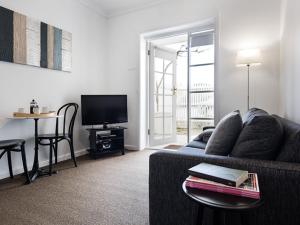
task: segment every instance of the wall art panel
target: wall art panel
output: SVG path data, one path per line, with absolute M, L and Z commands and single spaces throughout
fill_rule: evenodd
M 72 68 L 72 35 L 70 32 L 64 31 L 58 28 L 36 20 L 0 6 L 0 61 L 10 62 L 57 70 L 71 72 Z

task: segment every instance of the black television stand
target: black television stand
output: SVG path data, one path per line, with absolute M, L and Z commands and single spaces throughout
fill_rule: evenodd
M 89 137 L 90 147 L 88 150 L 91 157 L 92 158 L 96 159 L 106 154 L 121 152 L 123 156 L 125 154 L 124 139 L 124 130 L 128 129 L 127 128 L 118 126 L 114 127 L 106 127 L 108 126 L 101 128 L 90 128 L 86 130 L 89 132 Z

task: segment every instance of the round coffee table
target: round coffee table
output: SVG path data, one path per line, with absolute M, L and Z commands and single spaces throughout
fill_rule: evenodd
M 183 182 L 182 187 L 185 194 L 191 199 L 202 205 L 205 208 L 211 208 L 214 212 L 213 224 L 226 225 L 226 212 L 231 211 L 240 212 L 252 210 L 257 208 L 261 206 L 263 203 L 262 197 L 261 199 L 254 199 L 224 194 L 213 192 L 202 190 L 186 187 L 186 182 Z M 199 206 L 198 216 L 197 220 L 199 225 L 202 225 L 203 210 Z M 239 215 L 239 224 L 242 224 L 241 218 Z

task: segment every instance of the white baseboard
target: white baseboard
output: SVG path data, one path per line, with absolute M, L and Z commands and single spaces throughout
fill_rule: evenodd
M 65 161 L 71 158 L 71 154 L 70 153 L 66 153 L 68 154 L 60 155 L 58 157 L 58 162 Z M 15 169 L 13 169 L 13 174 L 15 175 L 22 174 L 24 172 L 23 167 L 22 165 L 19 165 L 19 167 Z M 78 157 L 84 155 L 89 153 L 85 150 L 87 149 L 82 149 L 75 152 L 75 156 Z M 49 160 L 39 161 L 40 167 L 43 167 L 49 165 Z M 0 174 L 0 179 L 3 179 L 9 177 L 9 171 L 7 167 L 7 172 Z M 32 165 L 27 165 L 29 170 L 31 170 Z

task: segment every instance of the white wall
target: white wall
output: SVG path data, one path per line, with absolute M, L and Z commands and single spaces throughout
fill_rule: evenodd
M 262 48 L 263 62 L 262 66 L 253 68 L 251 75 L 251 106 L 261 107 L 272 113 L 279 113 L 279 76 L 280 28 L 280 0 L 253 0 L 249 1 L 245 0 L 173 0 L 150 8 L 108 19 L 109 71 L 109 88 L 111 93 L 124 93 L 129 95 L 129 120 L 126 144 L 142 149 L 145 145 L 139 119 L 143 117 L 140 113 L 139 96 L 143 90 L 140 90 L 140 65 L 139 60 L 140 34 L 147 32 L 201 21 L 212 18 L 217 18 L 219 29 L 219 44 L 218 65 L 216 77 L 216 102 L 217 120 L 229 112 L 236 109 L 246 110 L 247 83 L 246 68 L 236 68 L 235 63 L 237 50 L 245 48 Z
M 281 54 L 281 102 L 282 112 L 286 118 L 290 119 L 296 122 L 300 123 L 300 106 L 299 102 L 300 96 L 300 90 L 299 86 L 300 82 L 300 66 L 299 62 L 300 54 L 300 22 L 300 13 L 299 15 L 300 7 L 300 2 L 297 0 L 287 0 L 283 2 L 282 19 L 282 31 Z
M 107 20 L 87 8 L 72 0 L 50 0 L 46 1 L 34 0 L 0 0 L 0 5 L 55 26 L 59 27 L 73 34 L 73 66 L 72 73 L 61 72 L 21 65 L 0 62 L 0 117 L 5 117 L 10 115 L 20 107 L 24 107 L 28 109 L 30 101 L 35 98 L 40 106 L 47 106 L 54 110 L 58 109 L 63 104 L 69 102 L 75 102 L 80 103 L 80 94 L 96 94 L 105 93 L 106 55 Z M 28 165 L 31 169 L 33 158 L 33 139 L 34 125 L 33 121 L 18 121 L 0 120 L 0 139 L 15 138 L 23 138 L 27 140 L 26 149 Z M 88 145 L 87 133 L 81 126 L 80 110 L 75 127 L 75 148 L 77 152 L 85 149 Z M 54 132 L 54 121 L 40 121 L 40 132 Z M 8 175 L 8 169 L 5 157 L 0 162 L 0 178 Z M 13 161 L 14 167 L 18 173 L 21 166 L 21 159 L 19 154 L 13 154 Z M 48 151 L 41 151 L 40 158 L 42 162 L 48 159 Z M 69 151 L 65 144 L 60 152 L 61 157 Z

